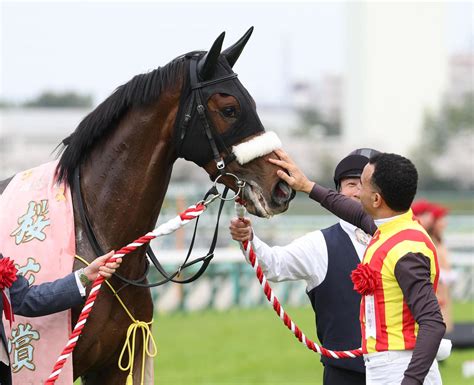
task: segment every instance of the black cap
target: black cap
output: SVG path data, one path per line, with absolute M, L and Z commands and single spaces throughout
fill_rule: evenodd
M 341 180 L 346 178 L 353 177 L 360 177 L 364 168 L 369 161 L 370 157 L 379 153 L 378 151 L 373 149 L 367 148 L 363 148 L 352 151 L 349 155 L 342 159 L 336 167 L 334 174 L 334 181 L 337 189 L 339 187 Z

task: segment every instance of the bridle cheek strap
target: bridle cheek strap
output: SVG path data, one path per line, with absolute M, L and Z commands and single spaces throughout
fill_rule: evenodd
M 227 163 L 220 155 L 215 138 L 216 133 L 212 129 L 206 115 L 206 111 L 207 109 L 203 99 L 202 89 L 208 86 L 236 78 L 237 74 L 233 73 L 226 76 L 220 77 L 220 78 L 202 82 L 198 82 L 197 75 L 197 58 L 192 58 L 190 65 L 190 72 L 192 96 L 196 103 L 196 109 L 207 139 L 211 148 L 218 172 L 223 175 L 223 170 Z M 223 145 L 225 151 L 230 154 L 229 150 Z

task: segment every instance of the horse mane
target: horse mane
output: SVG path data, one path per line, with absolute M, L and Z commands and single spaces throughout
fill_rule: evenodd
M 134 76 L 131 80 L 120 86 L 106 99 L 100 104 L 81 121 L 73 133 L 62 141 L 59 152 L 60 158 L 56 171 L 56 178 L 58 183 L 65 182 L 72 187 L 74 170 L 82 164 L 88 157 L 95 144 L 103 137 L 114 129 L 129 110 L 135 107 L 140 107 L 148 105 L 156 101 L 164 89 L 175 84 L 178 76 L 183 75 L 187 57 L 196 52 L 192 52 L 174 59 L 163 67 L 158 68 L 147 73 Z

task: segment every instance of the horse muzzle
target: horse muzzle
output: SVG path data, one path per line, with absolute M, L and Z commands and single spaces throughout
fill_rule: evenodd
M 296 193 L 287 183 L 283 181 L 279 181 L 275 186 L 272 191 L 271 196 L 272 206 L 275 206 L 277 208 L 283 208 L 282 212 L 287 209 L 290 201 L 294 198 Z
M 295 196 L 295 192 L 284 182 L 281 181 L 276 184 L 269 194 L 265 194 L 260 186 L 251 181 L 246 183 L 245 187 L 243 188 L 242 197 L 246 204 L 247 211 L 252 214 L 261 217 L 268 218 L 286 211 L 291 200 Z

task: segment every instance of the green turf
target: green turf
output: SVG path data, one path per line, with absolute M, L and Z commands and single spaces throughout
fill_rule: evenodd
M 208 311 L 184 314 L 156 315 L 154 328 L 159 354 L 155 361 L 156 385 L 216 385 L 220 384 L 259 385 L 284 384 L 321 384 L 322 368 L 317 355 L 306 348 L 296 340 L 269 308 L 237 309 L 225 312 Z M 440 367 L 445 385 L 474 384 L 474 380 L 470 382 L 462 376 L 461 368 L 463 362 L 474 358 L 474 350 L 453 351 L 452 356 Z M 288 309 L 289 314 L 310 338 L 314 338 L 314 316 L 310 307 L 297 309 Z M 465 304 L 455 304 L 454 309 L 455 319 L 461 321 L 474 321 L 474 302 Z
M 474 322 L 474 303 L 472 302 L 469 302 L 465 303 L 455 303 L 453 307 L 453 319 L 457 322 L 470 322 L 468 321 Z
M 248 310 L 237 309 L 222 313 L 211 311 L 199 313 L 177 314 L 166 316 L 158 316 L 155 322 L 155 331 L 160 352 L 155 368 L 157 384 L 285 384 L 316 384 L 321 371 L 317 356 L 302 345 L 284 328 L 279 320 L 270 309 L 261 308 Z M 309 309 L 292 310 L 294 318 L 309 335 L 313 336 L 314 323 Z

